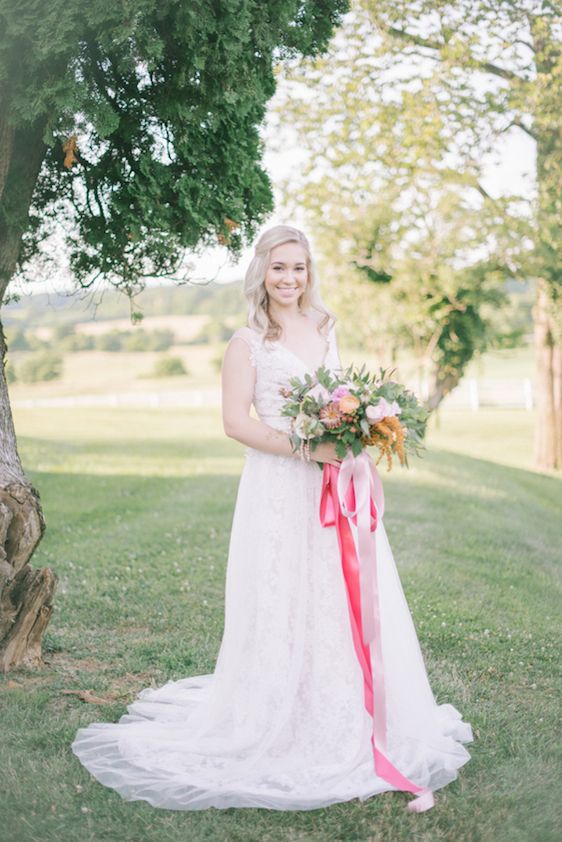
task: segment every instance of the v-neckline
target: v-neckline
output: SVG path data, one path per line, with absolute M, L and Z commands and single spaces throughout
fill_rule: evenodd
M 302 358 L 279 340 L 271 340 L 276 344 L 300 362 L 306 369 L 309 373 L 313 373 L 325 364 L 329 355 L 331 346 L 329 336 L 328 334 L 325 338 L 326 342 L 326 350 L 323 359 L 317 367 L 313 368 L 306 363 Z

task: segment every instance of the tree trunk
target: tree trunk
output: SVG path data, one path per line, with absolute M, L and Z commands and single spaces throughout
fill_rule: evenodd
M 443 400 L 459 383 L 462 375 L 457 372 L 444 375 L 442 371 L 436 366 L 433 366 L 429 373 L 428 384 L 428 395 L 424 403 L 426 409 L 433 411 L 438 408 Z
M 531 18 L 531 34 L 535 51 L 537 72 L 534 123 L 537 144 L 536 157 L 538 200 L 534 274 L 536 281 L 536 293 L 533 311 L 536 360 L 536 399 L 537 415 L 534 452 L 536 468 L 540 470 L 562 469 L 562 411 L 561 404 L 562 372 L 562 329 L 560 309 L 562 305 L 562 274 L 560 268 L 561 195 L 562 139 L 560 133 L 560 96 L 562 92 L 560 70 L 560 47 L 550 19 L 546 16 L 538 15 Z
M 41 664 L 41 641 L 52 612 L 52 599 L 57 578 L 50 568 L 33 569 L 28 562 L 43 534 L 45 526 L 38 493 L 24 475 L 18 453 L 4 370 L 6 347 L 3 331 L 0 323 L 0 552 L 0 670 L 4 673 L 20 665 L 33 666 Z
M 19 457 L 5 374 L 6 342 L 0 321 L 0 670 L 4 673 L 21 665 L 34 666 L 41 664 L 41 642 L 52 612 L 52 600 L 57 577 L 50 568 L 34 569 L 28 563 L 44 532 L 45 524 L 37 491 L 25 476 Z M 28 225 L 28 215 L 34 188 L 46 149 L 43 139 L 43 126 L 38 124 L 14 129 L 8 122 L 5 108 L 1 110 L 0 122 L 0 304 L 10 279 L 16 270 L 23 233 Z
M 556 339 L 556 332 L 552 311 L 552 307 L 546 283 L 539 279 L 536 284 L 536 297 L 533 311 L 536 364 L 536 402 L 537 418 L 535 426 L 534 458 L 536 468 L 540 470 L 549 470 L 562 469 L 562 350 Z

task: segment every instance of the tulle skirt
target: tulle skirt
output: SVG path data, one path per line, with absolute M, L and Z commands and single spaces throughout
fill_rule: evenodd
M 259 807 L 277 810 L 309 810 L 356 798 L 363 800 L 394 787 L 375 773 L 371 741 L 372 721 L 364 706 L 363 676 L 354 648 L 336 531 L 322 526 L 318 515 L 323 474 L 316 465 L 247 448 L 233 516 L 226 574 L 224 630 L 214 672 L 166 682 L 161 688 L 144 688 L 117 723 L 94 722 L 78 730 L 71 748 L 82 764 L 105 786 L 113 788 L 126 800 L 145 800 L 155 807 L 177 810 L 238 807 Z M 382 520 L 373 535 L 377 545 L 387 720 L 387 756 L 400 772 L 418 785 L 436 790 L 453 781 L 471 756 L 463 744 L 473 740 L 471 727 L 451 703 L 438 704 L 431 690 L 419 643 Z

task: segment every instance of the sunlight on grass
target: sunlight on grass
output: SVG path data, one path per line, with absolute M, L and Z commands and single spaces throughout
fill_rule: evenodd
M 17 409 L 15 419 L 24 467 L 41 494 L 48 529 L 32 560 L 35 566 L 51 566 L 58 578 L 53 615 L 45 639 L 45 666 L 36 670 L 21 669 L 0 680 L 0 712 L 3 728 L 0 763 L 4 771 L 3 832 L 13 841 L 72 842 L 77 838 L 115 842 L 283 842 L 451 840 L 550 841 L 556 823 L 559 684 L 560 518 L 561 479 L 529 470 L 533 415 L 522 411 L 443 412 L 431 423 L 423 459 L 411 458 L 411 469 L 381 470 L 386 496 L 385 523 L 437 701 L 456 704 L 477 737 L 468 747 L 472 757 L 456 781 L 437 793 L 435 809 L 421 817 L 407 812 L 403 793 L 392 793 L 312 811 L 210 810 L 191 813 L 157 810 L 142 802 L 127 803 L 91 778 L 71 753 L 70 744 L 78 727 L 93 721 L 115 721 L 143 687 L 213 670 L 222 635 L 225 575 L 229 534 L 245 446 L 224 436 L 219 409 L 115 409 Z M 90 705 L 63 691 L 87 689 L 107 700 L 107 705 Z

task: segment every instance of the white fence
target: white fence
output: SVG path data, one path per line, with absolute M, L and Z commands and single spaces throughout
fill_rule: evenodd
M 147 392 L 130 392 L 63 396 L 48 398 L 20 399 L 12 401 L 12 405 L 16 408 L 57 407 L 203 407 L 220 406 L 221 400 L 221 390 L 216 387 L 206 389 L 194 389 L 177 391 Z
M 60 407 L 218 407 L 221 403 L 221 390 L 217 387 L 212 388 L 154 392 L 131 392 L 61 396 L 57 397 L 13 400 L 14 408 Z M 488 379 L 465 378 L 443 401 L 443 407 L 460 408 L 468 408 L 474 411 L 487 407 L 533 409 L 534 403 L 533 385 L 530 379 Z M 409 387 L 422 399 L 427 396 L 427 382 L 408 382 Z
M 486 407 L 507 408 L 516 408 L 532 410 L 534 406 L 534 391 L 532 382 L 529 378 L 513 379 L 464 378 L 461 382 L 443 401 L 442 406 L 453 408 L 470 408 L 473 412 Z M 421 398 L 425 398 L 428 392 L 427 383 L 420 383 L 417 388 L 412 387 Z

